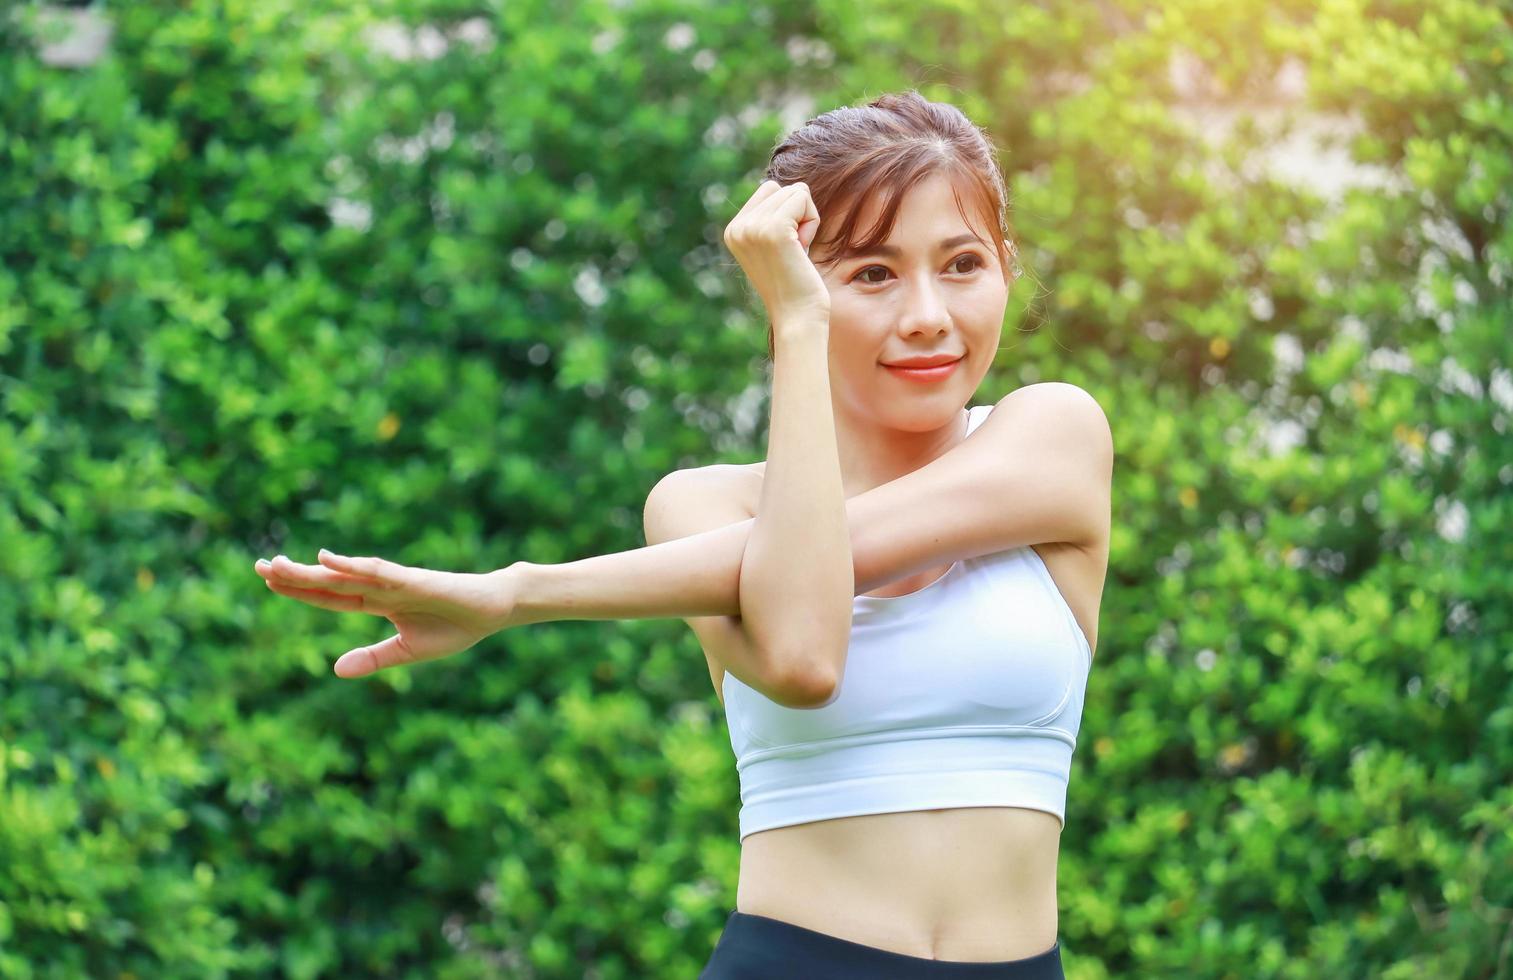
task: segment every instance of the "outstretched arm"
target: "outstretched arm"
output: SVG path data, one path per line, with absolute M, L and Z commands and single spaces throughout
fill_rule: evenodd
M 1039 543 L 1062 542 L 1092 545 L 1108 533 L 1113 449 L 1108 423 L 1096 401 L 1078 386 L 1051 382 L 1022 387 L 999 401 L 991 415 L 964 441 L 924 467 L 845 501 L 857 595 L 939 564 Z M 638 549 L 556 564 L 516 563 L 481 576 L 400 566 L 378 558 L 323 557 L 321 566 L 302 565 L 280 558 L 257 569 L 274 591 L 332 610 L 365 611 L 391 619 L 401 632 L 378 644 L 352 651 L 335 665 L 340 676 L 358 676 L 381 668 L 459 652 L 492 632 L 523 624 L 570 619 L 682 618 L 740 614 L 739 583 L 742 559 L 754 519 Z M 814 666 L 816 677 L 835 665 L 823 663 Z
M 1107 532 L 1113 444 L 1104 412 L 1086 391 L 1070 384 L 1046 383 L 1021 388 L 1000 400 L 991 415 L 964 441 L 924 467 L 845 501 L 857 595 L 937 565 L 1032 544 L 1056 542 L 1091 544 Z M 510 625 L 565 619 L 615 619 L 739 615 L 739 573 L 753 518 L 717 529 L 639 549 L 557 564 L 516 563 L 496 573 L 513 578 L 518 616 Z

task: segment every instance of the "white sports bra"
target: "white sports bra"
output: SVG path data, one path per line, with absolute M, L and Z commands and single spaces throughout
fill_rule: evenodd
M 1064 824 L 1065 798 L 1092 656 L 1087 638 L 1039 555 L 1027 546 L 956 561 L 941 578 L 913 592 L 896 597 L 854 596 L 851 637 L 840 691 L 824 708 L 799 709 L 780 706 L 725 671 L 721 690 L 740 783 L 739 835 L 743 839 L 756 831 L 854 815 L 959 807 L 1012 806 L 1049 811 Z M 976 406 L 969 410 L 968 434 L 994 406 Z

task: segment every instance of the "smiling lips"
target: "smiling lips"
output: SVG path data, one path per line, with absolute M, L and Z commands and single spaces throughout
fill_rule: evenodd
M 889 364 L 882 365 L 891 373 L 901 379 L 917 382 L 934 382 L 948 378 L 963 359 L 959 357 L 954 360 L 934 366 L 926 367 L 902 367 Z

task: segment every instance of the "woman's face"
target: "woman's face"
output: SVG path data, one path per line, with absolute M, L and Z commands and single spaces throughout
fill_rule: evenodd
M 852 414 L 876 419 L 883 427 L 924 433 L 952 423 L 976 390 L 998 351 L 1009 288 L 995 248 L 983 246 L 960 214 L 947 177 L 932 173 L 911 188 L 901 200 L 896 223 L 884 247 L 897 251 L 848 257 L 821 274 L 830 292 L 830 373 L 833 400 Z M 903 359 L 938 354 L 965 355 L 946 379 L 926 383 L 903 378 L 883 365 Z M 862 233 L 873 226 L 881 206 L 874 200 L 866 203 L 855 227 Z M 964 202 L 969 200 L 965 186 L 958 188 Z M 826 255 L 811 249 L 812 258 Z

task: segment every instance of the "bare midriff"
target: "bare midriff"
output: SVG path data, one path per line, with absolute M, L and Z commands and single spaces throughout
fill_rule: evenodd
M 994 962 L 1027 958 L 1051 949 L 1058 936 L 1056 879 L 1061 823 L 1052 813 L 1017 807 L 976 807 L 888 813 L 832 819 L 753 833 L 743 840 L 736 908 L 742 912 L 777 919 L 840 938 L 915 957 L 970 962 Z

